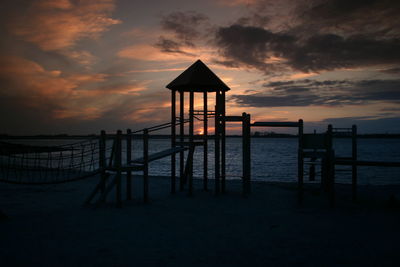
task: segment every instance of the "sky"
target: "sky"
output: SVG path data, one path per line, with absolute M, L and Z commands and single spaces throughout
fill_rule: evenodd
M 104 130 L 112 132 L 118 129 L 138 129 L 170 121 L 170 91 L 164 87 L 199 58 L 209 66 L 231 89 L 227 94 L 227 115 L 239 115 L 243 112 L 251 113 L 252 121 L 291 121 L 304 120 L 306 131 L 324 131 L 330 122 L 335 127 L 349 127 L 356 123 L 360 133 L 400 133 L 400 2 L 389 0 L 216 0 L 149 0 L 145 1 L 127 0 L 1 0 L 0 8 L 0 133 L 23 135 L 42 134 L 92 134 Z M 238 133 L 239 127 L 230 124 L 228 133 Z M 201 107 L 201 95 L 196 94 L 195 105 Z M 284 132 L 284 129 L 261 129 L 259 130 Z

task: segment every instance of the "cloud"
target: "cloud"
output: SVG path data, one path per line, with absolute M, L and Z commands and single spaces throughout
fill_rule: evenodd
M 296 70 L 304 72 L 312 72 L 326 70 L 330 70 L 360 66 L 367 66 L 385 64 L 398 64 L 400 61 L 400 38 L 379 40 L 360 35 L 348 37 L 348 38 L 333 34 L 317 34 L 303 40 L 296 36 L 285 33 L 275 33 L 261 27 L 245 26 L 236 24 L 226 27 L 220 27 L 216 34 L 216 43 L 225 59 L 225 65 L 232 66 L 245 66 L 267 72 L 277 70 Z M 277 62 L 267 62 L 273 57 L 282 58 Z
M 0 85 L 2 89 L 0 93 L 0 104 L 3 114 L 9 114 L 9 116 L 3 116 L 2 120 L 7 127 L 7 131 L 16 133 L 23 132 L 25 128 L 35 133 L 35 129 L 49 130 L 54 124 L 63 127 L 60 121 L 71 120 L 78 124 L 83 121 L 101 119 L 107 113 L 117 108 L 120 103 L 129 100 L 133 107 L 138 102 L 137 95 L 147 90 L 147 83 L 130 80 L 101 73 L 78 73 L 68 74 L 58 70 L 48 70 L 36 62 L 18 57 L 0 55 Z M 125 112 L 130 112 L 133 108 L 127 108 Z M 26 124 L 24 126 L 20 123 L 21 119 Z
M 167 39 L 165 37 L 161 36 L 159 39 L 159 41 L 154 46 L 158 48 L 164 53 L 181 54 L 191 56 L 195 56 L 191 54 L 182 50 L 182 46 L 177 42 L 173 40 Z
M 32 2 L 24 13 L 17 15 L 10 24 L 10 31 L 24 40 L 35 44 L 46 51 L 62 50 L 74 46 L 76 42 L 84 38 L 89 38 L 93 39 L 98 38 L 101 33 L 105 31 L 112 25 L 120 23 L 120 21 L 108 17 L 114 8 L 114 0 L 102 0 L 98 1 L 90 0 L 85 1 L 51 0 L 41 0 Z
M 379 101 L 395 103 L 400 103 L 400 80 L 360 80 L 356 81 L 342 80 L 332 80 L 320 81 L 305 79 L 306 80 L 271 82 L 263 85 L 266 89 L 264 91 L 245 95 L 232 95 L 230 100 L 235 102 L 240 105 L 251 107 L 269 107 L 292 106 L 330 106 L 359 105 Z
M 76 46 L 80 40 L 87 39 L 96 40 L 113 25 L 121 23 L 121 21 L 116 19 L 111 18 L 111 14 L 114 9 L 114 0 L 102 0 L 98 1 L 92 0 L 79 1 L 65 0 L 40 0 L 36 1 L 23 1 L 23 3 L 14 3 L 7 5 L 8 18 L 5 22 L 10 33 L 19 39 L 37 46 L 43 51 L 50 52 L 55 52 L 67 57 L 83 65 L 88 66 L 96 63 L 96 57 L 88 51 L 82 50 L 77 50 Z M 18 5 L 18 9 L 13 10 L 11 5 Z
M 187 46 L 195 46 L 194 42 L 201 34 L 201 28 L 208 21 L 208 17 L 202 14 L 195 11 L 179 12 L 179 11 L 168 14 L 162 17 L 161 22 L 161 26 L 163 30 L 173 33 L 176 38 L 182 43 Z
M 131 59 L 147 61 L 183 61 L 192 60 L 196 58 L 195 54 L 190 50 L 181 50 L 173 52 L 172 51 L 166 52 L 162 52 L 166 49 L 161 50 L 156 46 L 145 44 L 140 44 L 127 47 L 120 50 L 117 55 L 122 58 L 126 58 Z
M 232 67 L 243 67 L 257 69 L 267 74 L 276 73 L 280 74 L 291 71 L 316 72 L 354 67 L 391 65 L 392 74 L 400 67 L 400 23 L 398 16 L 400 9 L 400 2 L 387 0 L 379 1 L 372 0 L 362 1 L 326 0 L 296 1 L 285 1 L 279 2 L 267 0 L 254 1 L 250 6 L 250 14 L 239 19 L 231 25 L 217 27 L 215 34 L 215 44 L 224 58 L 216 63 Z M 279 62 L 269 62 L 272 57 L 280 58 Z

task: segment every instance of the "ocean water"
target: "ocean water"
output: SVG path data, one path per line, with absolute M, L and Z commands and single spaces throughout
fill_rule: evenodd
M 297 181 L 297 138 L 252 138 L 251 143 L 251 171 L 253 180 L 289 182 Z M 358 139 L 358 159 L 363 160 L 386 161 L 395 161 L 400 162 L 400 139 Z M 400 168 L 396 167 L 369 167 L 359 166 L 358 170 L 359 184 L 400 184 Z M 242 172 L 242 144 L 240 138 L 226 138 L 226 169 L 227 179 L 240 179 Z M 170 161 L 168 157 L 151 163 L 149 171 L 150 175 L 170 175 Z M 351 139 L 338 138 L 334 140 L 334 148 L 336 156 L 351 156 Z M 202 178 L 203 174 L 203 147 L 196 147 L 194 162 L 194 178 Z M 336 182 L 341 183 L 351 183 L 351 167 L 347 166 L 336 166 Z M 150 139 L 149 144 L 150 153 L 163 150 L 170 146 L 170 141 L 166 139 Z M 209 168 L 208 173 L 211 180 L 214 176 L 214 140 L 209 140 L 208 156 L 209 162 Z M 135 140 L 133 145 L 134 157 L 141 157 L 142 149 L 142 140 Z M 308 182 L 308 167 L 305 167 L 305 182 Z M 316 167 L 318 181 L 320 170 L 319 166 Z M 177 174 L 179 171 L 179 166 L 177 161 Z M 179 156 L 176 157 L 178 162 Z
M 297 144 L 298 140 L 295 138 L 251 138 L 251 172 L 253 180 L 288 182 L 293 182 L 297 181 Z M 400 162 L 400 139 L 358 139 L 358 159 L 363 160 L 386 161 L 393 161 Z M 369 167 L 359 166 L 358 169 L 359 184 L 400 184 L 400 167 Z M 242 145 L 241 138 L 236 138 L 228 137 L 226 140 L 226 169 L 227 179 L 240 179 L 242 174 Z M 149 174 L 160 176 L 170 175 L 170 158 L 168 157 L 150 163 Z M 336 156 L 351 156 L 351 139 L 343 138 L 334 139 L 334 148 Z M 203 178 L 203 147 L 196 147 L 194 159 L 194 178 Z M 149 139 L 149 153 L 153 153 L 166 149 L 170 147 L 170 139 Z M 33 145 L 47 145 L 54 146 L 67 143 L 74 143 L 78 140 L 29 140 L 21 141 L 19 140 L 11 142 L 22 143 L 27 143 Z M 350 166 L 336 166 L 336 182 L 341 183 L 351 183 L 351 177 Z M 213 180 L 214 174 L 214 140 L 209 140 L 208 157 L 208 177 Z M 142 157 L 142 150 L 143 140 L 134 138 L 133 145 L 132 159 Z M 122 146 L 123 151 L 122 160 L 126 162 L 126 148 L 124 140 Z M 308 182 L 308 166 L 305 166 L 305 182 Z M 113 140 L 109 140 L 106 146 L 110 152 Z M 316 168 L 318 183 L 320 171 L 319 164 Z M 179 154 L 177 156 L 177 174 L 179 174 Z M 185 159 L 188 153 L 185 152 Z

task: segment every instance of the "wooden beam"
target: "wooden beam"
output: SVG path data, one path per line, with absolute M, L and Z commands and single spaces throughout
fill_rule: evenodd
M 251 124 L 252 127 L 299 127 L 299 122 L 253 122 L 255 123 Z
M 243 118 L 242 116 L 225 116 L 225 121 L 230 122 L 242 122 Z

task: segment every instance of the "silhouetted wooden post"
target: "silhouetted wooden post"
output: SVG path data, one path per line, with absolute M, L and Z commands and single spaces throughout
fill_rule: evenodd
M 181 148 L 183 148 L 184 138 L 184 92 L 182 89 L 180 92 L 179 90 L 180 98 L 180 138 Z M 184 162 L 184 151 L 181 151 L 180 154 L 180 191 L 183 191 L 184 187 Z
M 226 181 L 226 133 L 225 108 L 225 91 L 221 91 L 221 96 L 220 94 L 221 99 L 220 103 L 221 109 L 221 122 L 220 120 L 221 128 L 221 193 L 225 193 Z
M 143 176 L 143 199 L 145 203 L 148 203 L 149 199 L 148 193 L 149 189 L 149 183 L 148 178 L 149 180 L 148 173 L 148 167 L 149 163 L 148 158 L 149 153 L 148 148 L 149 148 L 148 144 L 149 138 L 148 129 L 144 129 L 143 132 L 143 159 L 144 163 Z
M 132 159 L 132 133 L 131 129 L 127 129 L 126 146 L 126 164 L 129 165 Z M 132 172 L 129 170 L 127 170 L 126 176 L 127 181 L 126 182 L 127 186 L 126 190 L 127 196 L 127 200 L 131 200 L 132 198 Z
M 194 92 L 190 90 L 189 105 L 190 103 L 189 110 L 189 153 L 193 153 L 194 147 Z M 189 182 L 188 187 L 189 185 L 189 196 L 193 195 L 193 157 L 189 163 L 189 175 L 188 173 Z
M 220 102 L 219 91 L 216 91 L 216 96 L 215 117 L 215 193 L 217 196 L 220 192 L 220 121 L 219 123 L 220 117 Z
M 175 148 L 176 144 L 176 92 L 175 90 L 171 90 L 171 148 Z M 171 193 L 174 194 L 176 189 L 176 156 L 174 152 L 171 156 Z
M 250 114 L 242 113 L 242 161 L 243 175 L 243 179 L 242 192 L 243 196 L 247 196 L 251 191 L 251 143 L 250 138 L 251 140 L 250 118 Z
M 304 175 L 304 167 L 303 148 L 303 120 L 300 119 L 298 122 L 298 203 L 302 205 L 303 199 L 303 194 L 304 194 L 303 190 L 304 190 L 303 186 L 304 180 L 303 181 Z
M 207 92 L 203 92 L 203 103 L 204 115 L 203 120 L 204 118 L 203 125 L 203 174 L 203 187 L 204 191 L 208 191 L 208 109 L 207 96 Z
M 122 207 L 121 182 L 121 177 L 122 149 L 122 141 L 121 143 L 122 135 L 122 131 L 118 129 L 116 137 L 116 153 L 115 158 L 116 178 L 116 195 L 117 207 Z
M 103 130 L 102 130 L 100 135 L 99 144 L 99 167 L 101 171 L 101 184 L 100 188 L 101 194 L 102 196 L 105 192 L 106 178 L 106 132 Z
M 358 157 L 357 152 L 357 127 L 358 126 L 354 125 L 352 127 L 352 200 L 355 201 L 357 200 L 357 170 L 357 166 L 356 162 Z
M 327 158 L 327 177 L 328 191 L 330 203 L 331 208 L 332 207 L 334 206 L 335 198 L 334 182 L 335 178 L 334 176 L 335 174 L 335 165 L 334 160 L 335 160 L 334 156 L 333 143 L 332 145 L 333 139 L 333 128 L 331 124 L 328 125 L 327 138 L 327 152 L 326 150 Z

